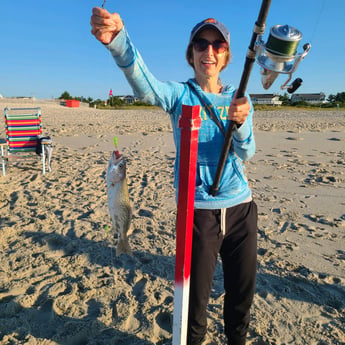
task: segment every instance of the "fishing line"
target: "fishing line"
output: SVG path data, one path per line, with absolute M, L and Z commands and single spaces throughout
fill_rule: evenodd
M 116 268 L 116 255 L 114 252 L 116 249 L 115 230 L 111 220 L 110 228 L 108 225 L 103 226 L 106 233 L 106 237 L 109 244 L 110 254 L 110 271 L 112 272 L 113 282 L 112 281 L 113 291 L 112 297 L 115 302 L 116 297 L 115 288 L 118 275 Z M 118 138 L 116 136 L 113 138 L 113 142 L 115 149 L 115 151 L 118 155 Z M 109 60 L 107 64 L 109 64 L 109 70 L 113 64 L 113 60 L 112 56 L 109 51 Z M 110 87 L 108 98 L 109 102 L 105 101 L 105 104 L 110 103 L 112 95 L 112 88 Z M 108 0 L 104 0 L 101 6 L 103 10 L 105 5 Z M 111 81 L 111 73 L 109 73 L 109 78 Z M 108 212 L 108 216 L 110 216 L 109 211 Z
M 314 26 L 311 36 L 309 40 L 310 43 L 312 44 L 314 38 L 317 30 L 318 29 L 321 18 L 324 11 L 326 0 L 323 0 L 321 3 L 321 7 L 316 20 Z
M 108 98 L 105 100 L 104 105 L 109 105 L 110 102 L 111 104 L 111 98 L 113 97 L 113 93 L 112 88 L 110 85 L 109 91 Z M 109 65 L 109 67 L 113 66 L 113 58 L 108 48 L 109 53 L 109 57 L 108 55 L 109 62 L 107 62 L 107 65 Z M 109 68 L 110 72 L 108 76 L 109 81 L 108 81 L 111 86 L 111 68 Z M 104 0 L 101 6 L 103 10 L 104 9 L 106 8 L 104 7 L 107 1 L 108 0 Z
M 299 40 L 294 40 L 288 41 L 279 39 L 275 37 L 274 37 L 271 32 L 266 43 L 266 50 L 267 50 L 272 53 L 277 55 L 288 56 L 294 56 L 296 52 L 299 42 Z

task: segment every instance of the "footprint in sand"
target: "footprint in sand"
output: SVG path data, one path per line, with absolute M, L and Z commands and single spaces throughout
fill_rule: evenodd
M 162 311 L 164 312 L 160 312 L 156 315 L 155 320 L 157 324 L 160 328 L 168 333 L 168 334 L 172 332 L 172 315 L 170 312 L 166 312 Z
M 136 300 L 141 303 L 145 301 L 147 298 L 144 292 L 146 284 L 147 284 L 147 280 L 146 278 L 142 278 L 137 282 L 133 288 L 133 294 Z

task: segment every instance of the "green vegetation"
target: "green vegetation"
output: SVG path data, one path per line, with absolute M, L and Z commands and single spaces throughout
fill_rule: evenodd
M 307 106 L 299 105 L 284 105 L 278 106 L 254 104 L 254 110 L 257 111 L 267 111 L 286 110 L 294 110 L 296 111 L 300 109 L 313 111 L 322 110 L 332 110 L 336 109 L 332 106 L 332 107 L 323 106 L 321 107 L 318 105 L 312 105 L 308 104 Z
M 110 96 L 107 100 L 95 99 L 95 100 L 90 97 L 86 98 L 77 96 L 71 96 L 68 91 L 64 91 L 58 99 L 70 100 L 74 99 L 84 103 L 88 103 L 91 108 L 95 107 L 99 109 L 130 109 L 147 108 L 151 107 L 154 108 L 158 108 L 148 103 L 143 102 L 138 100 L 131 104 L 127 102 L 122 98 L 115 96 Z
M 309 108 L 313 109 L 318 108 L 345 108 L 345 92 L 341 92 L 343 93 L 338 93 L 335 95 L 330 94 L 326 101 L 327 102 L 322 102 L 314 104 L 304 101 L 292 102 L 287 93 L 279 97 L 279 100 L 282 101 L 282 105 L 285 106 L 290 106 L 300 108 Z
M 99 99 L 94 100 L 90 97 L 86 98 L 85 97 L 71 96 L 68 91 L 64 91 L 58 99 L 62 99 L 69 100 L 74 99 L 84 103 L 88 103 L 90 107 L 95 107 L 99 109 L 136 109 L 157 108 L 150 104 L 137 100 L 131 104 L 127 103 L 124 99 L 116 96 L 110 96 L 106 101 Z M 279 96 L 279 100 L 282 101 L 282 106 L 279 106 L 279 108 L 284 107 L 291 107 L 291 109 L 302 108 L 306 109 L 327 108 L 345 108 L 345 92 L 342 92 L 335 95 L 330 94 L 325 103 L 313 104 L 303 101 L 292 103 L 288 94 L 286 93 L 283 95 Z M 255 110 L 276 110 L 278 106 L 266 105 L 258 105 L 254 105 Z
M 345 92 L 340 92 L 342 93 L 338 93 L 335 95 L 330 94 L 327 100 L 331 105 L 338 107 L 344 108 L 345 106 Z
M 71 95 L 66 91 L 64 91 L 59 98 L 60 99 L 66 100 L 70 100 L 73 99 Z

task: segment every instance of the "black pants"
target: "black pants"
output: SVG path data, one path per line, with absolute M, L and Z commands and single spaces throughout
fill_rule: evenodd
M 212 282 L 218 254 L 220 253 L 223 267 L 225 296 L 224 301 L 224 326 L 229 345 L 244 345 L 249 324 L 250 316 L 250 309 L 253 299 L 255 287 L 257 250 L 257 208 L 255 202 L 252 201 L 226 209 L 225 217 L 221 220 L 221 210 L 207 210 L 197 209 L 194 213 L 194 221 L 192 253 L 189 307 L 188 332 L 188 345 L 200 345 L 207 332 L 206 310 L 211 290 Z M 221 230 L 221 225 L 225 219 L 225 235 Z

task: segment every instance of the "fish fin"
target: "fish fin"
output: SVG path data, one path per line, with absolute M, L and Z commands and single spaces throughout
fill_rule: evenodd
M 130 248 L 127 236 L 124 238 L 120 237 L 116 247 L 116 256 L 118 256 L 124 253 L 126 253 L 132 256 L 133 254 L 131 248 Z

